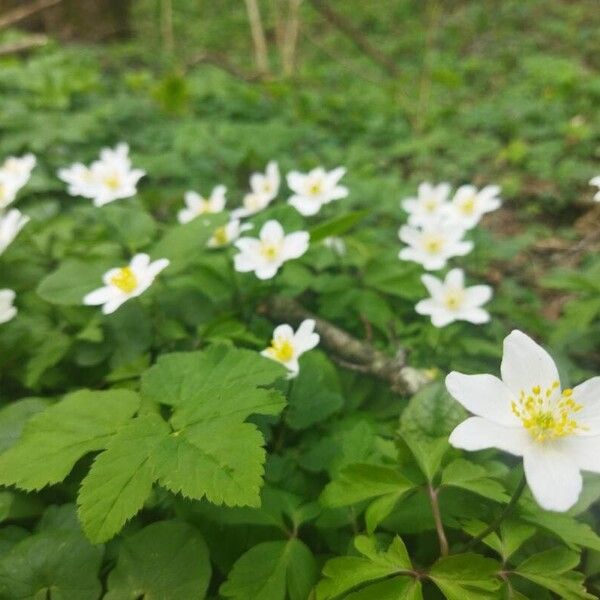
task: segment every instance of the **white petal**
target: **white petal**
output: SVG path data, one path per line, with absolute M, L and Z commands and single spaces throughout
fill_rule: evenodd
M 288 200 L 288 204 L 294 207 L 301 215 L 306 216 L 312 216 L 318 213 L 322 205 L 321 201 L 317 199 L 304 197 L 305 196 L 295 195 Z
M 308 232 L 300 231 L 289 234 L 285 239 L 283 246 L 283 257 L 285 260 L 298 258 L 306 252 L 309 246 L 309 241 L 310 237 Z
M 454 371 L 448 374 L 445 381 L 448 392 L 461 404 L 468 410 L 475 415 L 482 417 L 499 424 L 509 426 L 520 426 L 520 422 L 511 411 L 511 403 L 512 399 L 511 392 L 501 380 L 494 376 L 486 374 L 468 375 Z
M 590 434 L 600 434 L 600 376 L 592 378 L 577 386 L 573 390 L 573 400 L 584 407 L 576 416 L 577 421 L 587 428 Z
M 132 258 L 130 262 L 130 267 L 138 276 L 142 273 L 147 269 L 150 262 L 150 258 L 148 254 L 143 253 L 139 253 Z
M 110 314 L 114 312 L 124 303 L 132 297 L 131 295 L 124 295 L 124 294 L 117 297 L 111 299 L 103 305 L 102 313 L 106 315 Z
M 289 324 L 281 324 L 274 329 L 273 334 L 273 339 L 278 340 L 285 340 L 289 341 L 293 340 L 294 336 L 294 332 L 292 328 Z
M 504 343 L 503 357 L 501 365 L 502 380 L 517 398 L 521 391 L 529 392 L 535 386 L 539 386 L 543 389 L 551 387 L 554 381 L 559 381 L 559 376 L 555 363 L 545 350 L 525 334 L 518 330 L 514 330 L 505 338 Z
M 260 233 L 260 239 L 267 242 L 278 243 L 281 241 L 284 236 L 284 231 L 281 225 L 278 221 L 274 220 L 268 220 L 262 227 Z
M 147 274 L 152 278 L 156 277 L 162 270 L 169 266 L 170 262 L 168 259 L 162 258 L 164 259 L 158 259 L 149 265 L 147 270 Z
M 537 503 L 543 508 L 547 510 L 562 512 L 566 511 L 576 503 L 582 490 L 582 479 L 577 463 L 567 454 L 562 452 L 551 443 L 533 443 L 524 453 L 524 466 L 527 482 Z
M 463 320 L 475 324 L 481 324 L 486 323 L 490 321 L 490 314 L 483 309 L 479 308 L 465 308 L 460 311 L 457 315 L 457 319 Z
M 485 285 L 476 285 L 465 289 L 466 303 L 470 306 L 475 307 L 483 305 L 491 299 L 493 292 L 492 287 Z
M 428 274 L 424 274 L 420 277 L 423 284 L 427 289 L 429 293 L 433 298 L 437 298 L 442 296 L 444 292 L 444 283 L 438 278 Z
M 303 188 L 306 177 L 305 175 L 296 171 L 291 171 L 293 172 L 288 173 L 286 177 L 288 186 L 291 190 L 299 194 Z
M 496 448 L 517 456 L 522 456 L 531 443 L 531 439 L 523 427 L 507 427 L 480 417 L 470 417 L 456 427 L 451 434 L 449 440 L 450 444 L 457 448 L 474 451 L 490 448 Z
M 449 271 L 446 276 L 445 281 L 445 285 L 455 288 L 464 289 L 464 272 L 461 268 L 456 268 Z
M 294 336 L 295 345 L 299 354 L 300 354 L 312 349 L 317 346 L 320 340 L 320 336 L 314 331 L 315 325 L 315 319 L 306 319 L 299 326 Z
M 600 435 L 593 436 L 573 435 L 562 438 L 558 441 L 561 451 L 570 456 L 572 460 L 576 463 L 581 470 L 600 473 Z
M 101 305 L 105 303 L 115 296 L 114 289 L 108 286 L 104 286 L 106 287 L 99 288 L 87 294 L 83 299 L 83 305 Z
M 281 265 L 281 263 L 270 263 L 272 264 L 262 265 L 255 268 L 255 274 L 258 279 L 265 280 L 270 279 L 275 276 Z
M 431 314 L 431 321 L 434 326 L 438 328 L 444 327 L 448 325 L 457 320 L 456 314 L 443 308 L 438 307 L 438 309 Z
M 419 301 L 416 305 L 415 310 L 418 314 L 425 315 L 430 315 L 439 310 L 439 306 L 437 302 L 430 298 Z

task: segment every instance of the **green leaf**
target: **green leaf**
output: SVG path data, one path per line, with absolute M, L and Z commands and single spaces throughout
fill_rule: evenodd
M 117 564 L 108 577 L 108 593 L 104 596 L 104 600 L 136 600 L 142 596 L 146 600 L 188 600 L 192 598 L 200 599 L 205 597 L 211 575 L 211 567 L 206 544 L 197 529 L 186 523 L 174 521 L 161 521 L 153 523 L 124 540 L 119 548 Z
M 505 561 L 509 559 L 522 545 L 536 533 L 536 529 L 531 525 L 515 519 L 505 519 L 500 526 L 500 536 L 496 533 L 491 533 L 481 541 L 500 554 Z M 478 535 L 488 527 L 488 524 L 477 520 L 471 520 L 462 523 L 465 531 L 474 537 Z
M 316 592 L 317 600 L 332 600 L 339 597 L 347 598 L 346 593 L 357 590 L 374 583 L 381 579 L 396 576 L 394 590 L 404 593 L 407 589 L 413 595 L 399 596 L 401 598 L 420 598 L 420 586 L 411 586 L 418 588 L 411 591 L 411 587 L 405 584 L 411 581 L 412 565 L 406 548 L 400 537 L 395 537 L 387 549 L 383 550 L 377 547 L 375 538 L 364 536 L 357 536 L 354 542 L 356 548 L 362 556 L 355 556 L 337 557 L 329 560 L 323 568 L 324 579 L 318 584 Z M 369 592 L 364 598 L 377 598 Z
M 135 393 L 125 390 L 93 391 L 83 390 L 68 395 L 60 402 L 33 416 L 26 424 L 21 438 L 17 443 L 0 456 L 0 483 L 7 485 L 14 485 L 25 490 L 36 490 L 48 485 L 62 481 L 80 458 L 89 452 L 103 449 L 118 429 L 132 417 L 139 405 L 139 397 Z
M 446 453 L 450 448 L 447 437 L 433 438 L 421 437 L 412 433 L 401 433 L 403 441 L 414 458 L 419 468 L 429 482 L 432 482 L 439 470 L 443 459 Z
M 556 547 L 528 558 L 515 569 L 514 573 L 555 593 L 565 600 L 592 600 L 597 597 L 588 593 L 584 587 L 584 574 L 572 571 L 579 565 L 580 557 L 578 553 L 561 547 Z
M 102 286 L 102 277 L 108 269 L 118 266 L 106 260 L 98 261 L 85 261 L 76 259 L 66 261 L 55 271 L 44 278 L 40 283 L 37 289 L 38 295 L 49 303 L 63 305 L 83 305 L 83 297 L 91 291 Z
M 394 578 L 380 582 L 368 585 L 358 591 L 349 594 L 343 597 L 343 600 L 423 600 L 421 581 L 404 577 L 394 577 Z
M 80 534 L 64 530 L 52 530 L 27 537 L 13 546 L 0 560 L 0 597 L 4 600 L 44 599 L 49 598 L 53 600 L 97 600 L 100 596 L 102 588 L 98 577 L 103 551 L 101 547 L 94 547 Z
M 500 582 L 498 574 L 502 566 L 496 561 L 473 553 L 467 554 L 453 555 L 442 558 L 435 563 L 428 574 L 430 578 L 438 587 L 448 600 L 473 600 L 496 599 L 498 595 L 494 593 L 500 588 Z
M 106 224 L 109 230 L 110 239 L 116 239 L 132 253 L 150 243 L 156 234 L 156 224 L 152 216 L 139 207 L 133 208 L 129 206 L 120 206 L 113 204 L 103 207 L 102 211 L 95 211 L 97 218 L 102 219 Z
M 229 574 L 228 579 L 219 589 L 222 596 L 239 600 L 287 600 L 306 600 L 315 582 L 317 575 L 316 563 L 310 550 L 300 540 L 292 539 L 288 541 L 266 542 L 256 545 L 238 559 Z
M 484 467 L 463 459 L 456 459 L 443 469 L 441 483 L 442 485 L 464 489 L 497 502 L 507 502 L 510 498 L 505 492 L 503 486 L 498 482 L 487 477 L 487 472 Z
M 25 375 L 25 384 L 30 388 L 35 389 L 46 371 L 60 362 L 70 349 L 72 342 L 71 337 L 59 331 L 54 331 L 36 348 L 36 352 L 26 366 Z
M 0 410 L 0 453 L 13 445 L 21 435 L 24 427 L 29 418 L 45 409 L 48 405 L 48 401 L 42 398 L 26 398 L 10 404 Z
M 106 446 L 106 450 L 96 458 L 88 474 L 82 482 L 78 498 L 78 511 L 85 533 L 93 542 L 98 543 L 108 540 L 116 534 L 128 520 L 140 510 L 150 494 L 155 477 L 154 468 L 150 459 L 155 450 L 169 436 L 169 427 L 160 417 L 150 414 L 135 419 L 118 433 Z
M 320 242 L 328 237 L 341 235 L 347 231 L 369 214 L 367 210 L 349 212 L 339 217 L 329 220 L 314 227 L 310 230 L 310 239 L 312 243 Z

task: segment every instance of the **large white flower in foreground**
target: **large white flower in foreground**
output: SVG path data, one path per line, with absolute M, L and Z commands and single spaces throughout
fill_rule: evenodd
M 239 219 L 231 219 L 228 223 L 216 229 L 206 245 L 211 248 L 220 248 L 229 245 L 239 238 L 242 233 L 253 228 L 253 225 L 248 223 L 242 224 Z
M 24 215 L 17 209 L 11 209 L 5 214 L 0 214 L 0 254 L 2 254 L 6 249 L 9 246 L 29 220 L 29 217 Z
M 500 187 L 495 185 L 490 185 L 478 190 L 474 185 L 464 185 L 458 188 L 451 202 L 445 206 L 443 210 L 447 212 L 447 217 L 466 229 L 470 229 L 476 226 L 479 222 L 484 214 L 491 212 L 501 207 L 502 201 L 499 196 L 500 191 Z
M 450 193 L 450 186 L 447 182 L 434 185 L 428 182 L 422 182 L 418 188 L 418 194 L 416 198 L 407 198 L 401 202 L 402 208 L 409 214 L 408 223 L 412 226 L 419 226 L 427 224 L 433 218 L 438 218 L 442 209 L 446 204 Z
M 600 175 L 595 177 L 594 177 L 589 181 L 590 185 L 598 187 L 599 189 L 595 194 L 593 198 L 596 202 L 600 202 Z
M 134 256 L 128 266 L 111 269 L 103 276 L 104 286 L 89 293 L 83 299 L 84 305 L 103 305 L 102 310 L 103 314 L 110 314 L 117 310 L 123 303 L 132 298 L 139 296 L 150 287 L 158 274 L 169 265 L 169 259 L 159 259 L 151 263 L 148 254 L 141 253 Z
M 226 187 L 222 185 L 214 187 L 208 199 L 193 191 L 186 192 L 184 196 L 186 207 L 178 212 L 178 221 L 183 224 L 188 223 L 198 216 L 205 214 L 213 214 L 223 212 L 226 202 Z
M 240 272 L 254 272 L 259 279 L 270 279 L 275 275 L 284 262 L 298 258 L 306 252 L 309 246 L 309 232 L 302 231 L 294 232 L 286 235 L 280 223 L 274 220 L 269 220 L 261 228 L 258 239 L 245 237 L 239 239 L 234 243 L 240 252 L 234 257 L 234 268 Z
M 443 281 L 429 274 L 422 275 L 421 280 L 432 297 L 419 301 L 415 308 L 417 313 L 430 316 L 432 324 L 436 327 L 443 327 L 457 320 L 463 320 L 476 324 L 487 323 L 490 319 L 490 314 L 480 307 L 492 298 L 492 287 L 485 285 L 480 285 L 465 287 L 464 280 L 464 273 L 462 269 L 457 268 L 450 270 Z
M 68 194 L 76 196 L 81 196 L 92 199 L 95 206 L 102 206 L 116 200 L 132 197 L 137 193 L 137 183 L 145 175 L 145 171 L 138 169 L 133 169 L 129 157 L 129 148 L 127 144 L 123 143 L 117 145 L 114 149 L 106 148 L 101 151 L 99 160 L 95 161 L 88 167 L 78 162 L 69 168 L 59 170 L 58 177 L 68 184 Z
M 289 371 L 288 378 L 292 378 L 298 375 L 299 369 L 299 365 L 298 360 L 301 355 L 317 346 L 320 340 L 320 336 L 314 331 L 315 323 L 314 319 L 306 319 L 301 323 L 295 333 L 289 324 L 282 324 L 275 328 L 270 346 L 261 352 L 261 354 L 284 365 Z
M 582 488 L 581 470 L 600 473 L 600 377 L 595 377 L 571 389 L 562 389 L 556 365 L 548 353 L 524 333 L 515 330 L 505 338 L 500 380 L 492 375 L 466 375 L 452 371 L 445 380 L 449 393 L 474 415 L 456 427 L 450 437 L 450 443 L 455 447 L 473 451 L 494 447 L 523 458 L 526 479 L 536 500 L 545 510 L 566 511 L 576 503 Z
M 419 228 L 414 228 L 406 225 L 401 227 L 399 231 L 399 239 L 409 245 L 400 251 L 399 256 L 401 260 L 413 261 L 422 264 L 426 270 L 437 270 L 445 267 L 449 258 L 456 256 L 463 256 L 469 253 L 473 247 L 473 242 L 463 240 L 465 230 L 460 225 L 434 220 Z
M 10 179 L 17 191 L 25 185 L 29 181 L 32 172 L 36 164 L 36 157 L 32 154 L 27 154 L 21 157 L 9 156 L 0 167 L 0 179 Z
M 9 321 L 16 316 L 17 310 L 14 304 L 15 296 L 16 296 L 14 291 L 9 289 L 0 289 L 0 324 L 5 323 Z
M 287 174 L 287 182 L 294 195 L 289 198 L 288 203 L 294 207 L 304 216 L 309 216 L 317 214 L 323 205 L 348 196 L 348 189 L 338 184 L 346 172 L 345 167 L 339 167 L 328 172 L 320 166 L 305 174 L 294 171 Z

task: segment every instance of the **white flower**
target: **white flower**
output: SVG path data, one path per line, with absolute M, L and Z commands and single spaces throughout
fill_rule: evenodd
M 208 242 L 206 246 L 213 248 L 218 248 L 223 247 L 233 242 L 238 239 L 242 232 L 246 231 L 253 228 L 253 224 L 241 224 L 240 219 L 232 219 L 227 224 L 217 228 Z
M 589 181 L 590 185 L 595 186 L 597 186 L 599 189 L 595 194 L 593 198 L 596 202 L 600 202 L 600 175 L 595 177 L 594 177 Z
M 476 226 L 484 214 L 491 212 L 497 209 L 501 206 L 502 202 L 498 195 L 500 192 L 500 187 L 493 185 L 487 186 L 478 191 L 476 187 L 472 185 L 464 185 L 458 188 L 452 200 L 444 209 L 447 213 L 448 218 L 460 225 L 465 229 L 470 229 Z
M 299 365 L 298 360 L 301 355 L 317 346 L 321 337 L 314 332 L 315 322 L 313 319 L 306 319 L 301 323 L 296 332 L 294 332 L 291 326 L 287 324 L 280 325 L 274 329 L 272 341 L 270 346 L 261 352 L 261 354 L 284 365 L 289 371 L 288 378 L 292 378 L 297 376 L 299 372 Z
M 15 238 L 29 220 L 29 217 L 24 215 L 17 209 L 12 209 L 4 215 L 0 214 L 0 254 L 2 254 Z
M 329 236 L 322 240 L 323 245 L 331 250 L 339 256 L 344 256 L 346 253 L 346 246 L 345 242 L 341 237 L 333 236 Z
M 102 312 L 106 314 L 113 313 L 126 301 L 142 294 L 151 285 L 158 274 L 169 265 L 169 259 L 159 259 L 150 263 L 150 257 L 146 254 L 141 253 L 134 256 L 128 266 L 111 269 L 103 276 L 104 286 L 89 293 L 83 299 L 84 305 L 103 305 Z
M 556 365 L 547 352 L 522 332 L 515 330 L 505 338 L 500 380 L 492 375 L 469 375 L 453 372 L 446 377 L 446 386 L 451 395 L 474 415 L 455 428 L 450 437 L 452 446 L 472 451 L 494 447 L 523 458 L 526 479 L 537 502 L 546 510 L 566 511 L 576 503 L 582 488 L 581 470 L 600 473 L 600 377 L 595 377 L 571 389 L 562 389 Z
M 250 185 L 252 192 L 263 195 L 271 200 L 275 198 L 279 192 L 280 182 L 280 176 L 278 164 L 274 161 L 270 161 L 267 165 L 265 173 L 253 173 L 250 178 Z
M 127 144 L 122 143 L 117 145 L 115 149 L 106 148 L 101 151 L 99 160 L 95 161 L 88 167 L 80 163 L 76 163 L 69 168 L 59 170 L 58 177 L 69 184 L 68 193 L 75 196 L 81 196 L 92 199 L 95 206 L 102 206 L 113 201 L 134 196 L 137 192 L 137 182 L 146 174 L 143 170 L 133 169 L 129 157 L 129 148 Z
M 0 179 L 5 177 L 11 180 L 17 191 L 25 185 L 29 181 L 32 172 L 36 164 L 36 157 L 32 154 L 27 154 L 21 157 L 17 157 L 11 156 L 6 159 L 0 168 Z
M 418 188 L 418 196 L 415 198 L 407 198 L 401 202 L 402 208 L 409 214 L 408 223 L 412 226 L 419 226 L 427 224 L 431 219 L 439 216 L 442 208 L 446 205 L 450 191 L 450 185 L 447 183 L 441 183 L 437 185 L 433 185 L 428 182 L 422 182 Z
M 289 198 L 288 203 L 293 206 L 304 216 L 309 216 L 317 214 L 323 205 L 348 196 L 348 189 L 337 184 L 347 171 L 341 166 L 327 173 L 322 167 L 317 167 L 307 174 L 303 174 L 295 171 L 291 172 L 287 175 L 287 182 L 294 195 Z
M 469 253 L 473 247 L 473 243 L 462 239 L 466 230 L 457 225 L 434 220 L 419 228 L 414 228 L 406 225 L 401 227 L 399 231 L 399 238 L 409 246 L 400 251 L 399 256 L 401 260 L 413 261 L 422 264 L 426 270 L 437 270 L 445 267 L 448 259 L 455 256 L 463 256 Z
M 269 220 L 262 227 L 259 234 L 259 239 L 246 237 L 238 239 L 234 244 L 240 252 L 234 257 L 235 269 L 240 272 L 247 272 L 254 271 L 256 276 L 260 279 L 270 279 L 275 275 L 284 262 L 302 256 L 309 247 L 309 232 L 299 231 L 286 235 L 280 223 L 274 220 Z
M 16 316 L 17 312 L 16 306 L 14 308 L 15 293 L 13 290 L 7 289 L 0 289 L 0 324 L 5 323 L 9 321 Z
M 11 177 L 7 175 L 0 172 L 0 212 L 6 208 L 15 200 L 18 190 L 18 189 Z
M 464 288 L 464 271 L 457 268 L 448 272 L 444 281 L 428 274 L 422 275 L 421 280 L 432 297 L 421 301 L 416 306 L 416 312 L 422 315 L 430 315 L 432 324 L 436 327 L 443 327 L 457 320 L 462 320 L 477 324 L 488 322 L 490 318 L 489 313 L 480 307 L 489 301 L 492 295 L 492 288 L 486 285 L 480 285 Z
M 183 224 L 188 223 L 198 216 L 205 214 L 213 214 L 223 212 L 226 202 L 226 187 L 222 185 L 214 187 L 209 197 L 205 198 L 194 191 L 185 192 L 184 199 L 186 207 L 178 212 L 178 221 Z

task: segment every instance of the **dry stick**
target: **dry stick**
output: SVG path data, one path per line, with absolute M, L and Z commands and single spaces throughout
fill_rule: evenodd
M 261 307 L 261 311 L 276 321 L 298 323 L 308 318 L 315 320 L 315 328 L 321 337 L 321 343 L 334 355 L 333 359 L 351 369 L 366 373 L 386 382 L 394 392 L 402 394 L 415 394 L 421 387 L 432 380 L 430 373 L 406 365 L 405 352 L 399 349 L 395 357 L 389 357 L 369 343 L 357 339 L 331 323 L 311 313 L 302 307 L 297 301 L 283 297 L 272 297 Z
M 397 78 L 400 74 L 400 71 L 393 59 L 382 52 L 375 46 L 345 17 L 331 8 L 324 0 L 308 0 L 312 6 L 332 24 L 345 34 L 359 48 L 390 75 Z
M 428 484 L 427 490 L 428 489 L 436 531 L 438 536 L 441 556 L 444 557 L 448 555 L 449 551 L 449 547 L 443 524 L 439 505 L 438 492 L 431 484 Z
M 255 56 L 256 66 L 258 70 L 261 74 L 268 74 L 269 70 L 267 46 L 263 25 L 257 0 L 245 0 L 248 17 L 250 25 L 253 42 Z
M 295 59 L 300 22 L 299 12 L 301 0 L 289 0 L 289 7 L 287 23 L 282 48 L 282 60 L 283 72 L 285 76 L 290 76 L 294 73 Z
M 5 13 L 4 15 L 0 16 L 0 30 L 11 26 L 37 13 L 60 3 L 63 0 L 37 0 L 39 1 L 29 3 L 24 6 L 20 6 Z
M 260 79 L 260 75 L 256 74 L 246 74 L 233 64 L 224 56 L 219 54 L 204 52 L 199 52 L 186 62 L 186 68 L 190 68 L 200 64 L 209 64 L 218 68 L 226 72 L 236 78 L 248 82 L 256 81 Z
M 161 22 L 161 34 L 164 52 L 168 55 L 173 55 L 175 46 L 174 38 L 173 19 L 173 11 L 172 0 L 161 0 L 161 14 L 160 18 Z
M 44 35 L 33 35 L 23 40 L 0 46 L 0 57 L 17 54 L 45 46 L 49 42 L 49 38 Z

